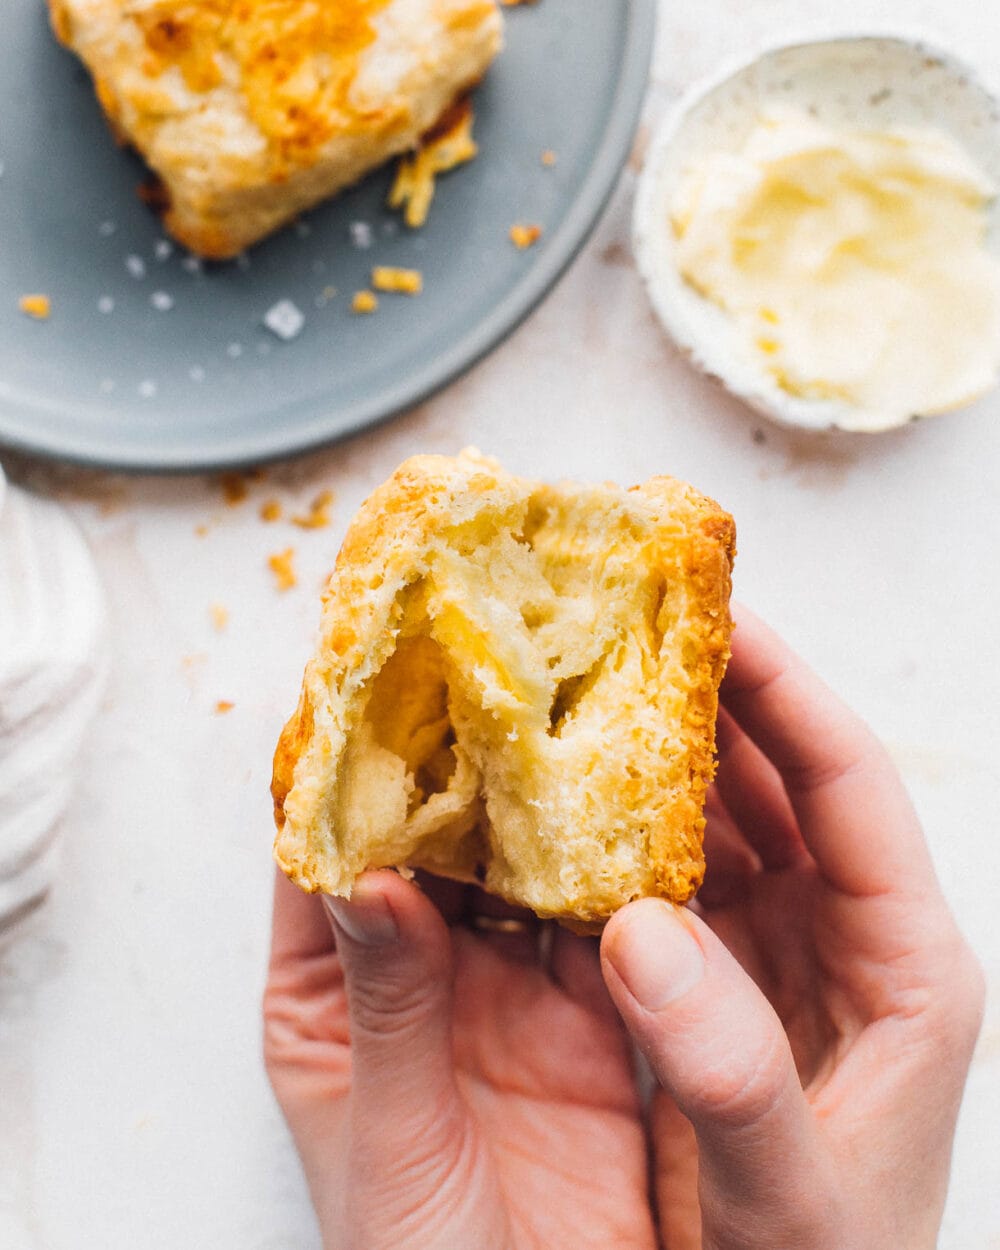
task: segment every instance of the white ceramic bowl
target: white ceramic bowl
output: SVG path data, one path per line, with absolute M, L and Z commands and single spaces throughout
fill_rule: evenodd
M 950 53 L 920 38 L 878 34 L 838 37 L 781 45 L 724 72 L 689 92 L 661 127 L 650 146 L 638 188 L 633 225 L 635 254 L 654 309 L 671 337 L 698 367 L 766 416 L 783 424 L 817 430 L 836 428 L 874 431 L 907 421 L 911 413 L 890 421 L 882 414 L 865 413 L 841 400 L 812 400 L 793 396 L 782 390 L 761 363 L 760 369 L 736 348 L 737 326 L 729 314 L 696 292 L 678 272 L 668 209 L 681 172 L 692 158 L 711 151 L 738 151 L 756 123 L 762 105 L 778 103 L 812 112 L 821 122 L 855 127 L 909 125 L 941 128 L 967 150 L 989 177 L 1000 185 L 1000 114 L 997 103 L 970 68 Z M 989 246 L 1000 256 L 1000 207 L 992 205 Z

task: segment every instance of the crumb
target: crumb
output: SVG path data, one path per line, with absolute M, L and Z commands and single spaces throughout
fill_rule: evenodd
M 21 296 L 18 305 L 20 310 L 30 317 L 40 320 L 46 320 L 51 314 L 51 302 L 48 296 L 40 294 L 30 294 Z
M 155 310 L 162 311 L 170 311 L 174 305 L 173 297 L 168 293 L 161 290 L 156 290 L 150 296 L 150 303 Z
M 282 552 L 273 554 L 268 557 L 268 565 L 275 578 L 277 590 L 284 592 L 294 587 L 298 582 L 293 568 L 294 548 L 289 547 Z
M 369 290 L 356 291 L 352 299 L 351 308 L 353 313 L 365 314 L 374 312 L 378 306 L 378 302 L 377 298 L 373 292 Z
M 371 284 L 376 290 L 414 295 L 421 293 L 423 283 L 421 270 L 381 266 L 377 266 L 372 269 Z
M 276 499 L 271 499 L 262 503 L 259 510 L 259 517 L 265 522 L 269 523 L 277 521 L 282 517 L 283 511 L 282 505 L 280 501 Z
M 115 303 L 113 298 L 107 294 L 99 298 L 97 302 L 97 307 L 99 312 L 104 315 L 109 315 L 114 311 Z
M 541 154 L 540 160 L 542 165 L 546 167 L 553 167 L 557 162 L 557 155 L 552 149 L 546 149 Z
M 352 246 L 358 249 L 366 249 L 372 246 L 372 226 L 366 221 L 352 221 L 349 225 L 349 230 Z
M 210 528 L 208 524 L 202 523 L 194 527 L 194 532 L 197 537 L 202 538 L 207 536 Z
M 764 444 L 766 441 L 766 436 L 763 430 L 759 428 L 755 428 L 752 432 L 752 440 L 755 444 L 760 445 Z
M 214 629 L 218 632 L 224 631 L 228 624 L 229 618 L 229 611 L 225 606 L 219 603 L 213 603 L 210 607 L 210 615 Z
M 542 234 L 542 227 L 538 225 L 515 224 L 510 228 L 509 235 L 512 242 L 520 249 L 527 249 L 536 243 Z
M 128 254 L 125 259 L 125 267 L 128 272 L 134 279 L 139 280 L 143 279 L 146 274 L 146 266 L 142 257 L 136 254 Z
M 235 705 L 232 701 L 224 700 L 218 700 L 215 705 L 215 713 L 220 715 L 227 713 L 233 709 Z
M 293 339 L 300 333 L 305 323 L 305 316 L 297 306 L 288 298 L 282 298 L 270 307 L 263 317 L 263 323 L 269 330 L 279 338 L 286 341 Z
M 312 500 L 307 514 L 293 516 L 290 522 L 300 528 L 307 529 L 324 528 L 330 524 L 330 508 L 334 499 L 332 490 L 324 490 Z
M 174 249 L 172 244 L 167 239 L 158 239 L 154 246 L 154 255 L 157 261 L 164 263 L 172 254 Z
M 416 151 L 401 159 L 387 201 L 388 208 L 402 210 L 407 227 L 418 228 L 425 223 L 434 194 L 436 176 L 474 158 L 479 150 L 472 137 L 473 114 L 470 99 L 465 98 L 454 105 Z
M 247 497 L 248 491 L 247 480 L 245 476 L 236 472 L 224 473 L 219 479 L 219 483 L 226 504 L 231 506 L 239 505 Z
M 153 379 L 144 379 L 139 384 L 137 388 L 137 392 L 142 398 L 149 399 L 155 397 L 157 390 L 157 382 Z

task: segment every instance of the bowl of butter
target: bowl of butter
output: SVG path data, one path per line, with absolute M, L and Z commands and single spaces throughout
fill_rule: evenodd
M 1000 373 L 1000 121 L 996 101 L 969 68 L 950 54 L 919 39 L 873 35 L 800 42 L 776 48 L 690 92 L 652 141 L 639 183 L 633 229 L 636 255 L 652 304 L 669 334 L 694 363 L 766 416 L 794 427 L 875 432 L 964 407 L 994 388 Z

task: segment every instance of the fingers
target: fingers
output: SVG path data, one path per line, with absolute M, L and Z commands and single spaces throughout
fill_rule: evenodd
M 462 919 L 467 927 L 504 957 L 514 962 L 536 966 L 540 961 L 543 940 L 548 940 L 542 923 L 534 913 L 512 905 L 475 887 L 468 887 L 465 912 Z
M 355 884 L 350 901 L 323 896 L 335 925 L 349 1008 L 352 1068 L 351 1107 L 354 1160 L 360 1169 L 387 1180 L 422 1172 L 428 1162 L 439 1170 L 452 1166 L 462 1142 L 465 1111 L 455 1083 L 451 1039 L 452 949 L 448 928 L 432 903 L 412 884 L 390 871 L 365 873 Z
M 659 1082 L 693 1126 L 699 1151 L 699 1183 L 705 1249 L 747 1244 L 746 1230 L 754 1229 L 754 1246 L 807 1245 L 813 1250 L 837 1243 L 831 1195 L 835 1193 L 814 1121 L 799 1082 L 787 1038 L 769 1003 L 718 939 L 697 918 L 660 900 L 646 899 L 626 906 L 609 921 L 601 947 L 608 988 L 633 1038 L 646 1055 Z
M 679 1110 L 671 1097 L 659 1089 L 654 1095 L 650 1111 L 651 1134 L 655 1145 L 655 1156 L 653 1162 L 653 1181 L 662 1242 L 666 1250 L 702 1250 L 701 1211 L 698 1199 L 698 1160 L 697 1141 L 690 1123 Z
M 902 889 L 918 893 L 934 884 L 933 870 L 913 808 L 885 750 L 864 723 L 846 708 L 770 629 L 746 610 L 739 610 L 732 655 L 722 693 L 726 709 L 776 767 L 796 815 L 802 837 L 828 883 L 848 894 L 864 896 Z
M 697 896 L 697 907 L 710 909 L 728 906 L 745 898 L 750 881 L 760 870 L 762 864 L 737 827 L 714 787 L 708 790 L 705 806 L 706 825 L 703 842 L 706 864 L 705 875 Z
M 777 770 L 741 729 L 724 707 L 720 707 L 717 722 L 717 742 L 719 761 L 715 787 L 733 820 L 750 846 L 756 851 L 764 868 L 770 871 L 779 871 L 797 865 L 808 855 L 800 834 L 794 812 Z
M 596 1015 L 606 1019 L 617 1019 L 617 1014 L 609 996 L 600 968 L 599 941 L 595 938 L 578 935 L 556 925 L 553 930 L 551 958 L 549 972 L 552 979 L 568 997 Z
M 280 869 L 276 869 L 273 899 L 271 953 L 270 959 L 272 969 L 296 961 L 326 954 L 333 950 L 334 944 L 329 922 L 317 898 L 307 894 L 290 882 Z

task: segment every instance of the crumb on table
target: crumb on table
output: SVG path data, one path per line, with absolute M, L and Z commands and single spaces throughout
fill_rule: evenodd
M 364 314 L 374 313 L 378 306 L 378 300 L 374 293 L 370 290 L 360 290 L 355 293 L 352 299 L 351 308 L 353 313 Z
M 297 579 L 293 565 L 295 550 L 290 547 L 279 553 L 275 553 L 268 557 L 268 565 L 275 578 L 276 589 L 282 592 L 292 589 L 297 583 Z
M 516 224 L 510 227 L 509 235 L 512 242 L 520 249 L 526 249 L 534 245 L 541 236 L 542 232 L 541 226 L 533 224 Z
M 51 302 L 49 297 L 43 294 L 27 294 L 20 297 L 18 304 L 20 311 L 37 320 L 46 320 L 51 314 Z
M 238 472 L 230 472 L 222 475 L 219 480 L 225 502 L 230 506 L 238 505 L 247 497 L 248 491 L 247 478 Z
M 226 700 L 218 700 L 215 705 L 215 714 L 224 714 L 229 712 L 233 709 L 235 705 L 232 701 Z
M 557 156 L 556 152 L 550 149 L 546 149 L 541 154 L 541 164 L 546 167 L 553 167 L 557 162 Z
M 384 266 L 376 266 L 372 269 L 371 278 L 371 284 L 377 291 L 403 293 L 413 295 L 421 293 L 423 284 L 421 270 Z
M 272 498 L 263 502 L 260 506 L 259 513 L 261 520 L 267 523 L 271 523 L 280 520 L 283 514 L 283 508 L 281 502 L 277 499 Z
M 226 627 L 229 620 L 229 611 L 225 606 L 219 603 L 213 603 L 210 607 L 210 614 L 213 626 L 217 632 L 222 632 Z
M 332 490 L 327 489 L 318 494 L 311 502 L 307 513 L 291 516 L 291 522 L 299 528 L 308 529 L 324 528 L 330 524 L 330 509 L 335 498 Z

